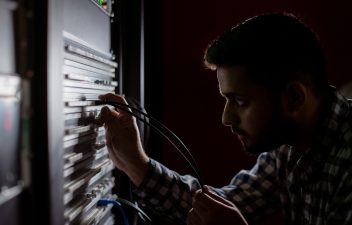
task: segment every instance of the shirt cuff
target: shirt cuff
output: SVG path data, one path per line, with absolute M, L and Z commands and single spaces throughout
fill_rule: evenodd
M 148 190 L 152 190 L 156 188 L 157 184 L 157 181 L 160 176 L 162 176 L 162 172 L 160 164 L 156 161 L 150 158 L 149 163 L 148 169 L 146 174 L 141 184 L 133 190 L 134 194 L 136 194 L 139 198 L 143 199 L 147 197 Z

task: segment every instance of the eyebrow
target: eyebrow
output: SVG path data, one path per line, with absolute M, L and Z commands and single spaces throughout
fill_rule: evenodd
M 220 85 L 218 87 L 219 92 L 222 97 L 228 97 L 226 98 L 234 97 L 238 97 L 236 96 L 241 97 L 247 97 L 243 94 L 241 94 L 235 91 L 231 91 L 226 93 L 227 92 L 223 93 L 221 90 Z
M 230 97 L 244 97 L 244 95 L 234 92 L 222 93 L 220 90 L 220 94 L 221 96 L 229 98 Z

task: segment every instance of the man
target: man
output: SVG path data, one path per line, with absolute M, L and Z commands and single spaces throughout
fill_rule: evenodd
M 312 31 L 292 15 L 280 14 L 267 14 L 248 19 L 222 35 L 208 47 L 205 56 L 205 64 L 217 73 L 220 93 L 226 100 L 222 121 L 225 126 L 229 126 L 234 134 L 238 135 L 248 153 L 259 153 L 257 162 L 251 170 L 238 172 L 228 185 L 220 188 L 205 186 L 201 192 L 199 182 L 192 176 L 181 176 L 148 157 L 143 150 L 134 118 L 122 111 L 118 112 L 103 108 L 99 121 L 105 124 L 107 142 L 111 158 L 117 167 L 126 173 L 137 187 L 135 191 L 142 202 L 160 213 L 171 216 L 175 221 L 185 222 L 189 225 L 203 225 L 218 224 L 224 225 L 247 224 L 258 219 L 263 215 L 282 208 L 288 224 L 352 224 L 352 158 L 351 143 L 352 139 L 350 102 L 328 85 L 324 55 L 318 40 Z M 100 97 L 103 100 L 126 102 L 122 97 L 109 94 Z

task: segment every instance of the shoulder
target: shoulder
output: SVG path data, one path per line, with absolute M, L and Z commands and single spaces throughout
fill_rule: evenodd
M 344 117 L 340 122 L 339 120 L 339 134 L 335 144 L 334 145 L 334 149 L 331 156 L 337 160 L 342 161 L 352 161 L 352 100 L 347 100 L 347 104 L 348 106 L 346 110 L 347 111 Z
M 252 171 L 256 170 L 257 173 L 274 174 L 279 175 L 281 170 L 281 172 L 285 170 L 286 166 L 291 153 L 291 147 L 287 145 L 282 145 L 282 146 L 269 152 L 266 152 L 262 153 L 258 156 L 256 164 L 252 170 Z
M 328 174 L 329 174 L 336 178 L 342 179 L 347 176 L 350 177 L 352 173 L 352 113 L 350 113 L 346 118 L 341 125 L 340 133 L 332 150 L 329 155 L 327 159 L 327 163 L 325 169 L 328 170 Z
M 340 134 L 335 144 L 335 151 L 333 151 L 333 153 L 337 160 L 343 161 L 348 160 L 346 161 L 352 162 L 352 104 L 351 100 L 348 101 L 349 105 L 349 108 L 346 116 L 344 120 L 342 122 L 341 120 L 340 129 Z

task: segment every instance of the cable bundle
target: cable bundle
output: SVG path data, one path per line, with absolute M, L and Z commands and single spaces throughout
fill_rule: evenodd
M 144 123 L 150 127 L 156 132 L 160 135 L 167 139 L 174 147 L 177 151 L 185 159 L 192 169 L 197 177 L 202 189 L 203 189 L 203 183 L 195 160 L 191 153 L 184 143 L 180 139 L 176 134 L 159 121 L 141 110 L 126 104 L 117 102 L 107 101 L 96 101 L 96 104 L 99 105 L 105 104 L 113 106 L 117 109 L 128 113 L 133 116 L 140 121 Z M 133 110 L 144 116 L 145 118 L 143 118 L 136 113 L 130 110 Z M 152 122 L 148 122 L 146 118 L 147 118 Z M 130 109 L 129 111 L 126 107 Z M 170 134 L 172 138 L 169 137 Z

